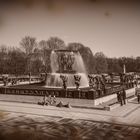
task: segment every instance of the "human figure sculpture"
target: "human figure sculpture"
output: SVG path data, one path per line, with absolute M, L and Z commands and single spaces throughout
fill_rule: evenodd
M 47 79 L 48 74 L 46 72 L 45 74 L 45 82 Z
M 88 75 L 89 81 L 89 87 L 93 88 L 95 83 L 94 80 L 94 75 L 90 74 Z
M 65 75 L 60 75 L 60 77 L 62 80 L 63 84 L 63 88 L 66 90 L 67 89 L 67 85 L 68 77 Z
M 123 83 L 123 74 L 122 73 L 118 74 L 120 75 L 120 82 Z
M 31 83 L 31 72 L 29 72 L 28 76 L 29 74 L 29 83 Z
M 101 80 L 99 76 L 97 76 L 95 77 L 96 81 L 96 90 L 100 98 L 101 95 L 101 91 L 102 93 L 101 88 Z
M 72 66 L 74 63 L 74 58 L 73 54 L 69 54 L 68 56 L 67 63 L 67 70 L 71 71 L 72 70 Z
M 41 78 L 42 83 L 45 83 L 46 79 L 47 81 L 47 76 L 48 76 L 46 72 L 45 74 L 41 74 L 40 80 Z
M 105 89 L 106 85 L 106 80 L 104 76 L 103 74 L 101 80 L 100 78 L 101 88 L 104 94 L 106 94 L 106 87 Z
M 80 75 L 74 75 L 74 76 L 75 81 L 76 89 L 79 89 L 81 77 Z
M 59 68 L 58 72 L 65 73 L 73 71 L 72 67 L 74 63 L 75 58 L 73 53 L 69 53 L 65 52 L 64 54 L 60 54 L 62 53 L 58 54 L 58 62 Z
M 2 79 L 5 87 L 6 86 L 8 85 L 8 77 L 7 76 L 3 76 Z

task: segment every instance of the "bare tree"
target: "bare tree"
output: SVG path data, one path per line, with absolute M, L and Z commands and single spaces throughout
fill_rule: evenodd
M 46 40 L 41 40 L 38 44 L 38 48 L 42 50 L 47 49 L 49 49 L 48 44 Z
M 20 44 L 24 50 L 26 54 L 27 55 L 28 55 L 32 53 L 33 53 L 34 50 L 37 45 L 36 38 L 28 36 L 26 36 L 21 40 Z
M 21 45 L 23 49 L 26 54 L 27 64 L 26 72 L 30 73 L 31 71 L 31 59 L 32 53 L 33 53 L 35 48 L 36 48 L 37 45 L 36 38 L 28 36 L 26 36 L 21 40 L 20 45 Z
M 51 50 L 58 49 L 64 49 L 65 48 L 65 44 L 63 40 L 57 37 L 50 37 L 48 41 L 47 42 L 49 49 L 53 49 Z

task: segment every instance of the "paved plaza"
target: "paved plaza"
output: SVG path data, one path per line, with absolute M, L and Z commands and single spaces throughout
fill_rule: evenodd
M 127 105 L 121 106 L 118 107 L 110 111 L 100 110 L 92 109 L 74 108 L 65 108 L 63 107 L 61 108 L 53 106 L 43 106 L 35 104 L 30 104 L 11 102 L 6 102 L 0 101 L 0 110 L 2 111 L 19 113 L 35 115 L 44 116 L 65 117 L 63 118 L 79 119 L 92 120 L 109 122 L 113 120 L 114 121 L 118 123 L 128 124 L 133 125 L 140 125 L 140 116 L 139 118 L 140 112 L 140 104 L 138 104 L 136 98 L 132 99 L 134 100 L 127 100 Z
M 136 98 L 129 100 L 126 106 L 119 107 L 111 111 L 97 110 L 91 109 L 69 108 L 60 108 L 52 106 L 43 106 L 35 104 L 30 104 L 10 102 L 0 102 L 0 126 L 1 132 L 7 133 L 8 135 L 12 133 L 14 139 L 13 133 L 18 134 L 15 131 L 19 130 L 18 135 L 23 135 L 23 131 L 22 133 L 21 130 L 29 133 L 30 137 L 29 138 L 35 134 L 34 137 L 42 137 L 47 138 L 53 140 L 61 139 L 62 140 L 72 140 L 70 139 L 78 140 L 82 140 L 98 139 L 98 137 L 108 137 L 112 136 L 118 137 L 121 139 L 139 139 L 140 129 L 140 104 L 137 104 Z
M 94 110 L 67 108 L 59 108 L 48 106 L 43 107 L 43 106 L 27 104 L 17 103 L 0 102 L 1 117 L 0 122 L 0 128 L 1 132 L 5 132 L 5 134 L 12 136 L 11 138 L 15 139 L 15 135 L 14 137 L 13 133 L 19 136 L 23 135 L 23 131 L 29 133 L 29 140 L 32 136 L 36 137 L 40 137 L 47 138 L 53 140 L 72 140 L 82 140 L 98 139 L 98 137 L 108 137 L 112 136 L 112 135 L 116 137 L 128 139 L 133 138 L 138 139 L 140 131 L 140 122 L 139 117 L 140 109 L 140 105 L 136 104 L 132 102 L 126 105 L 128 106 L 120 107 L 112 111 L 104 111 Z M 130 109 L 128 112 L 128 108 Z M 19 132 L 15 132 L 18 130 Z
M 43 106 L 35 104 L 8 102 L 0 101 L 0 132 L 4 132 L 4 134 L 10 135 L 11 139 L 16 139 L 14 133 L 18 137 L 25 137 L 21 135 L 24 135 L 27 131 L 28 139 L 32 137 L 37 137 L 38 140 L 41 136 L 43 139 L 56 140 L 88 140 L 101 138 L 105 137 L 109 137 L 113 136 L 122 139 L 139 139 L 140 129 L 140 104 L 138 104 L 136 98 L 127 101 L 127 105 L 118 107 L 113 110 L 109 111 L 92 109 L 70 108 L 61 108 L 53 106 Z M 0 135 L 1 138 L 4 135 Z

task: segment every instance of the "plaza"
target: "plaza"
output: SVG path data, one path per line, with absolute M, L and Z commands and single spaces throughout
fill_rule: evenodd
M 140 120 L 139 116 L 140 112 L 140 106 L 137 102 L 135 98 L 127 101 L 127 106 L 119 107 L 111 111 L 107 111 L 94 109 L 69 108 L 60 108 L 52 106 L 41 106 L 34 104 L 30 104 L 10 102 L 6 102 L 0 101 L 0 122 L 1 130 L 5 130 L 7 134 L 11 134 L 15 129 L 18 130 L 27 131 L 33 133 L 37 132 L 37 136 L 43 136 L 54 140 L 61 139 L 87 139 L 91 139 L 96 137 L 102 137 L 101 130 L 104 136 L 108 133 L 107 130 L 112 134 L 109 135 L 114 135 L 116 134 L 121 137 L 127 139 L 129 138 L 138 139 L 140 131 Z

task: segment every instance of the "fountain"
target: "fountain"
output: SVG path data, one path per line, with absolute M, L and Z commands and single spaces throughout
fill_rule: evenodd
M 77 77 L 81 77 L 79 79 L 79 85 L 78 87 L 81 88 L 85 87 L 89 87 L 88 79 L 85 68 L 82 58 L 79 52 L 78 51 L 64 50 L 53 50 L 50 57 L 51 63 L 51 67 L 52 73 L 48 73 L 45 82 L 44 87 L 48 88 L 63 88 L 61 87 L 68 88 L 77 88 L 77 82 Z
M 111 82 L 111 86 L 106 86 L 105 79 L 104 75 L 103 77 L 96 75 L 96 76 L 92 74 L 88 75 L 87 74 L 82 57 L 78 51 L 68 50 L 55 50 L 51 52 L 50 60 L 51 62 L 51 68 L 52 72 L 50 73 L 45 73 L 36 84 L 31 82 L 27 84 L 21 84 L 17 85 L 5 86 L 0 88 L 0 94 L 21 95 L 23 95 L 23 98 L 18 97 L 17 97 L 13 100 L 19 100 L 19 102 L 36 102 L 37 97 L 31 100 L 27 97 L 35 96 L 39 96 L 56 97 L 57 99 L 57 103 L 62 101 L 67 104 L 69 104 L 69 103 L 73 106 L 84 107 L 86 106 L 93 107 L 93 105 L 97 105 L 115 98 L 116 97 L 116 93 L 121 91 L 123 87 L 119 85 L 121 84 L 115 85 L 114 88 L 112 83 Z M 27 95 L 29 96 L 24 96 Z

